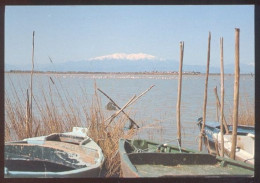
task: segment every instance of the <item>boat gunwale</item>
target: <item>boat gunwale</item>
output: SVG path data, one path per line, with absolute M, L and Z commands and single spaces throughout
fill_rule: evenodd
M 35 137 L 24 139 L 25 140 L 7 142 L 7 145 L 29 143 L 27 142 L 31 140 L 34 141 L 42 141 L 46 140 L 50 136 L 54 135 L 58 135 L 75 138 L 81 138 L 83 139 L 78 145 L 83 148 L 88 146 L 88 143 L 84 143 L 87 141 L 91 142 L 91 140 L 94 144 L 96 146 L 91 148 L 97 150 L 98 156 L 95 161 L 95 164 L 91 164 L 91 166 L 88 166 L 71 170 L 59 172 L 46 171 L 42 172 L 24 171 L 11 171 L 6 167 L 4 167 L 5 171 L 4 172 L 4 176 L 7 177 L 15 177 L 19 178 L 32 177 L 64 177 L 64 176 L 68 177 L 72 176 L 72 177 L 82 173 L 87 172 L 93 169 L 100 169 L 100 172 L 105 160 L 104 154 L 103 156 L 102 150 L 98 145 L 93 139 L 86 135 L 84 136 L 76 134 L 77 133 L 73 134 L 73 132 L 68 132 L 64 133 L 56 133 L 45 136 Z
M 136 174 L 137 177 L 141 177 L 144 175 L 140 174 L 140 173 L 130 159 L 128 155 L 131 154 L 140 154 L 140 152 L 132 153 L 127 153 L 125 149 L 125 143 L 127 139 L 120 139 L 119 142 L 119 150 L 121 158 L 121 167 L 123 162 L 130 170 L 132 174 Z M 254 171 L 254 166 L 241 162 L 235 160 L 231 160 L 226 158 L 209 154 L 199 152 L 195 153 L 196 154 L 199 155 L 204 155 L 211 156 L 216 158 L 216 162 L 221 163 L 221 162 L 230 164 L 232 166 L 238 166 L 242 168 L 246 168 L 250 171 Z M 219 178 L 226 177 L 230 178 L 235 177 L 233 178 L 244 177 L 242 178 L 250 177 L 250 178 L 254 177 L 254 173 L 253 175 L 242 175 L 238 174 L 230 175 L 214 174 L 216 175 L 188 175 L 189 178 L 194 177 L 199 178 L 197 177 L 206 178 L 221 177 Z M 187 175 L 162 175 L 164 176 L 159 176 L 162 177 L 187 177 Z M 142 154 L 149 154 L 153 153 L 154 154 L 158 154 L 155 152 L 142 152 Z M 173 155 L 174 153 L 166 153 L 168 152 L 164 153 L 157 153 L 160 154 L 169 154 Z M 185 155 L 193 155 L 195 154 L 194 153 L 188 153 Z M 179 153 L 175 153 L 176 154 L 181 154 Z

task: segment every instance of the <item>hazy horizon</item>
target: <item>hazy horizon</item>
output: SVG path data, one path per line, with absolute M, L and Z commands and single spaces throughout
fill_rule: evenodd
M 51 63 L 49 57 L 56 64 L 60 65 L 68 63 L 75 64 L 82 62 L 96 61 L 95 64 L 99 61 L 103 61 L 107 59 L 114 60 L 126 60 L 131 64 L 130 62 L 142 62 L 147 61 L 156 62 L 152 69 L 155 71 L 157 66 L 162 68 L 163 61 L 171 60 L 175 62 L 179 62 L 179 42 L 184 40 L 184 56 L 183 65 L 206 66 L 207 54 L 207 45 L 208 33 L 211 32 L 211 67 L 219 67 L 220 63 L 219 52 L 220 52 L 219 43 L 220 36 L 224 36 L 224 65 L 232 65 L 234 62 L 234 40 L 235 28 L 240 28 L 240 63 L 254 67 L 254 5 L 244 6 L 235 5 L 223 6 L 216 6 L 204 5 L 202 6 L 7 6 L 5 16 L 5 64 L 16 66 L 27 66 L 31 64 L 32 46 L 32 32 L 35 31 L 35 68 L 40 67 Z M 128 65 L 121 64 L 122 69 Z

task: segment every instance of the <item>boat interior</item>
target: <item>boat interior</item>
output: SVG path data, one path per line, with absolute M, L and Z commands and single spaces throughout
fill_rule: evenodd
M 183 152 L 188 153 L 191 152 L 183 148 L 168 145 L 167 143 L 161 144 L 160 144 L 153 142 L 145 140 L 139 139 L 135 139 L 137 140 L 126 140 L 125 143 L 125 148 L 128 153 L 135 152 L 165 152 L 173 153 Z
M 149 177 L 172 176 L 217 176 L 234 175 L 249 174 L 253 172 L 251 169 L 246 170 L 242 167 L 237 166 L 233 166 L 233 164 L 224 160 L 216 158 L 217 157 L 207 154 L 200 154 L 202 153 L 195 154 L 177 153 L 179 154 L 171 153 L 132 153 L 134 154 L 129 154 L 129 158 L 132 163 L 135 167 L 141 176 Z
M 88 143 L 92 143 L 89 138 L 85 139 L 82 137 L 77 137 L 69 135 L 61 134 L 52 134 L 48 136 L 43 138 L 31 138 L 23 141 L 6 143 L 5 148 L 5 167 L 10 171 L 30 171 L 39 172 L 46 171 L 59 172 L 82 168 L 95 164 L 97 159 L 99 156 L 98 152 L 95 148 L 88 147 Z

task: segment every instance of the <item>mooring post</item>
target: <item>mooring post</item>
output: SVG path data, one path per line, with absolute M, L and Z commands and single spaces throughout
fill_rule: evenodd
M 30 101 L 29 96 L 29 92 L 27 88 L 26 97 L 26 137 L 29 137 L 29 130 L 30 116 L 30 102 L 29 99 Z
M 219 106 L 218 102 L 217 89 L 217 85 L 214 89 L 214 91 L 216 99 L 216 121 L 219 122 Z
M 181 98 L 182 82 L 182 72 L 183 60 L 184 46 L 184 42 L 180 42 L 180 56 L 179 71 L 178 88 L 178 93 L 176 109 L 177 126 L 177 130 L 178 136 L 177 136 L 179 143 L 180 147 L 181 145 L 181 129 L 180 112 Z
M 235 153 L 237 142 L 237 133 L 238 117 L 239 99 L 239 79 L 240 75 L 239 58 L 239 35 L 240 29 L 236 28 L 235 31 L 235 68 L 234 85 L 234 98 L 233 115 L 233 122 L 232 139 L 232 143 L 230 157 L 231 159 L 235 159 Z
M 31 75 L 30 90 L 30 115 L 29 119 L 30 119 L 28 124 L 29 128 L 28 130 L 29 134 L 30 137 L 32 134 L 32 111 L 33 113 L 32 105 L 33 89 L 33 80 L 34 64 L 34 41 L 35 31 L 33 31 L 32 47 L 32 66 Z
M 216 88 L 215 86 L 214 91 L 216 98 L 216 102 L 217 100 L 219 110 L 222 110 L 220 109 L 221 107 L 221 106 L 218 95 L 217 90 L 217 86 Z M 224 113 L 223 115 L 223 120 L 226 133 L 227 134 L 229 134 L 229 131 L 225 117 Z
M 224 73 L 223 56 L 223 38 L 224 37 L 220 38 L 220 57 L 221 73 L 221 150 L 220 154 L 223 158 L 224 156 L 224 136 L 223 134 L 224 130 L 223 126 L 224 120 Z
M 203 121 L 200 133 L 199 150 L 200 151 L 202 151 L 202 140 L 204 133 L 205 124 L 206 118 L 206 112 L 207 100 L 207 96 L 208 80 L 209 71 L 210 59 L 210 44 L 211 38 L 211 34 L 209 31 L 208 42 L 208 47 L 207 62 L 207 66 L 206 75 L 205 86 L 204 97 L 203 114 Z

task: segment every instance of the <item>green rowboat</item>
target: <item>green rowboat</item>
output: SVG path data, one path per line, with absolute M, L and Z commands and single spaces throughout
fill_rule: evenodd
M 182 176 L 189 177 L 233 177 L 237 176 L 248 177 L 253 177 L 254 173 L 254 167 L 248 164 L 208 154 L 198 152 L 177 147 L 166 145 L 168 144 L 160 144 L 149 141 L 143 140 L 132 140 L 120 139 L 119 144 L 119 150 L 121 162 L 121 166 L 123 177 L 178 177 Z

